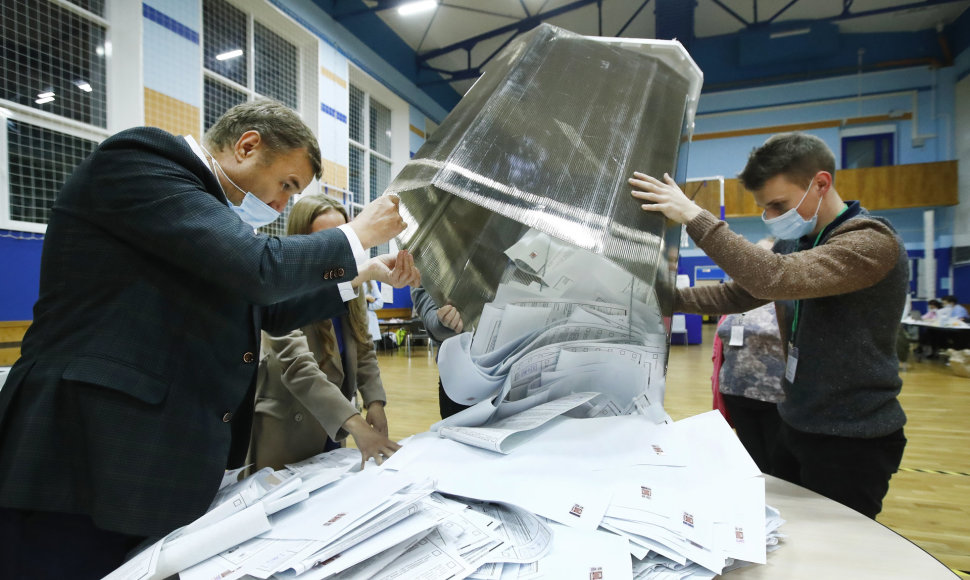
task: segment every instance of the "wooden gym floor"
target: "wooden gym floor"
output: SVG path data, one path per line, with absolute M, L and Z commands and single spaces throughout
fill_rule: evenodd
M 900 470 L 893 478 L 878 521 L 913 541 L 955 571 L 970 571 L 970 413 L 970 379 L 955 376 L 939 361 L 912 362 L 902 374 L 904 384 L 900 399 L 909 419 L 905 431 L 908 441 Z M 378 352 L 378 356 L 388 400 L 387 412 L 391 438 L 397 440 L 424 431 L 439 418 L 437 399 L 437 368 L 426 346 L 416 346 L 409 355 L 402 349 Z M 671 347 L 668 369 L 665 408 L 676 421 L 711 409 L 710 375 L 713 325 L 704 324 L 702 344 Z M 970 572 L 960 575 L 970 578 Z

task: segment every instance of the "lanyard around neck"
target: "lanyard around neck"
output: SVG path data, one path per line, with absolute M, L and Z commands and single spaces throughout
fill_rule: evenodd
M 791 331 L 790 342 L 794 343 L 795 333 L 799 319 L 800 305 L 801 301 L 800 299 L 796 300 L 795 309 Z M 812 249 L 816 247 L 825 231 L 831 224 L 829 224 L 821 230 L 815 239 L 812 245 Z M 848 210 L 848 204 L 843 204 L 842 210 L 837 214 L 836 219 Z

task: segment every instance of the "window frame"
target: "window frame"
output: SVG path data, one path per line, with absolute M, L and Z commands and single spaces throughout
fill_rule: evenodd
M 348 150 L 348 188 L 343 193 L 346 206 L 351 219 L 374 197 L 370 189 L 370 155 L 391 163 L 390 174 L 391 181 L 403 168 L 409 159 L 409 105 L 384 85 L 354 65 L 349 63 L 348 96 L 352 85 L 356 87 L 364 93 L 364 107 L 362 113 L 363 126 L 361 134 L 369 143 L 361 143 L 351 138 L 348 124 L 347 144 Z M 391 111 L 390 127 L 391 133 L 391 155 L 387 156 L 370 148 L 370 102 L 372 98 Z M 361 195 L 364 205 L 353 200 L 350 188 L 350 160 L 349 151 L 352 146 L 364 151 L 361 167 Z M 348 97 L 348 119 L 350 117 Z
M 881 125 L 866 127 L 845 129 L 840 132 L 840 169 L 853 169 L 846 166 L 847 160 L 847 148 L 849 144 L 869 141 L 878 144 L 875 148 L 875 164 L 871 167 L 879 167 L 896 165 L 897 148 L 896 143 L 896 125 Z M 882 153 L 878 143 L 884 141 L 889 145 L 888 159 L 881 159 Z
M 106 122 L 104 127 L 60 116 L 56 114 L 0 99 L 0 119 L 4 122 L 11 120 L 73 137 L 92 141 L 96 145 L 112 134 L 124 128 L 144 124 L 143 86 L 124 82 L 124 78 L 141 78 L 141 28 L 142 10 L 141 3 L 133 3 L 126 0 L 105 0 L 105 16 L 98 15 L 65 0 L 36 0 L 42 1 L 73 13 L 105 29 L 105 41 L 104 52 L 105 64 Z M 5 125 L 0 132 L 0 229 L 13 231 L 46 234 L 47 223 L 28 222 L 11 219 L 10 162 L 10 153 L 7 129 Z M 139 50 L 127 50 L 134 39 Z M 51 193 L 56 197 L 57 191 Z

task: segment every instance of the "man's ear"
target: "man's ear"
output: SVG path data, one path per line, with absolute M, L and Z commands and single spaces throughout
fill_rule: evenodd
M 238 163 L 253 154 L 256 149 L 260 147 L 261 143 L 261 137 L 258 131 L 250 130 L 242 134 L 234 146 L 234 155 Z
M 832 174 L 826 171 L 820 171 L 814 176 L 814 181 L 819 187 L 820 193 L 823 197 L 832 186 L 833 182 L 833 178 Z

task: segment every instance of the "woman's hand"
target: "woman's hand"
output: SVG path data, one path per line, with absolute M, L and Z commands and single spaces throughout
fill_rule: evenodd
M 363 469 L 365 464 L 370 458 L 374 458 L 378 466 L 402 446 L 386 437 L 386 419 L 384 420 L 385 432 L 381 433 L 358 414 L 353 416 L 344 423 L 342 428 L 351 434 L 360 453 L 362 458 L 361 468 Z M 383 409 L 382 404 L 379 415 L 383 416 Z M 368 410 L 368 420 L 372 411 Z M 369 409 L 373 409 L 373 405 Z
M 420 284 L 421 275 L 415 265 L 413 256 L 405 250 L 401 250 L 396 254 L 384 254 L 370 259 L 359 269 L 358 276 L 352 281 L 353 288 L 357 288 L 369 280 L 375 280 L 389 284 L 396 288 L 402 288 L 406 286 L 416 286 Z
M 445 305 L 437 310 L 436 316 L 443 325 L 456 333 L 461 333 L 463 328 L 463 323 L 458 310 L 453 305 Z
M 634 172 L 633 177 L 629 179 L 629 184 L 635 188 L 630 192 L 635 198 L 649 202 L 641 205 L 642 210 L 663 213 L 666 217 L 676 222 L 683 224 L 689 222 L 703 210 L 685 195 L 669 175 L 665 173 L 663 182 L 643 173 Z
M 380 401 L 372 401 L 367 408 L 366 422 L 375 430 L 386 437 L 389 433 L 387 420 L 384 409 L 384 403 Z

